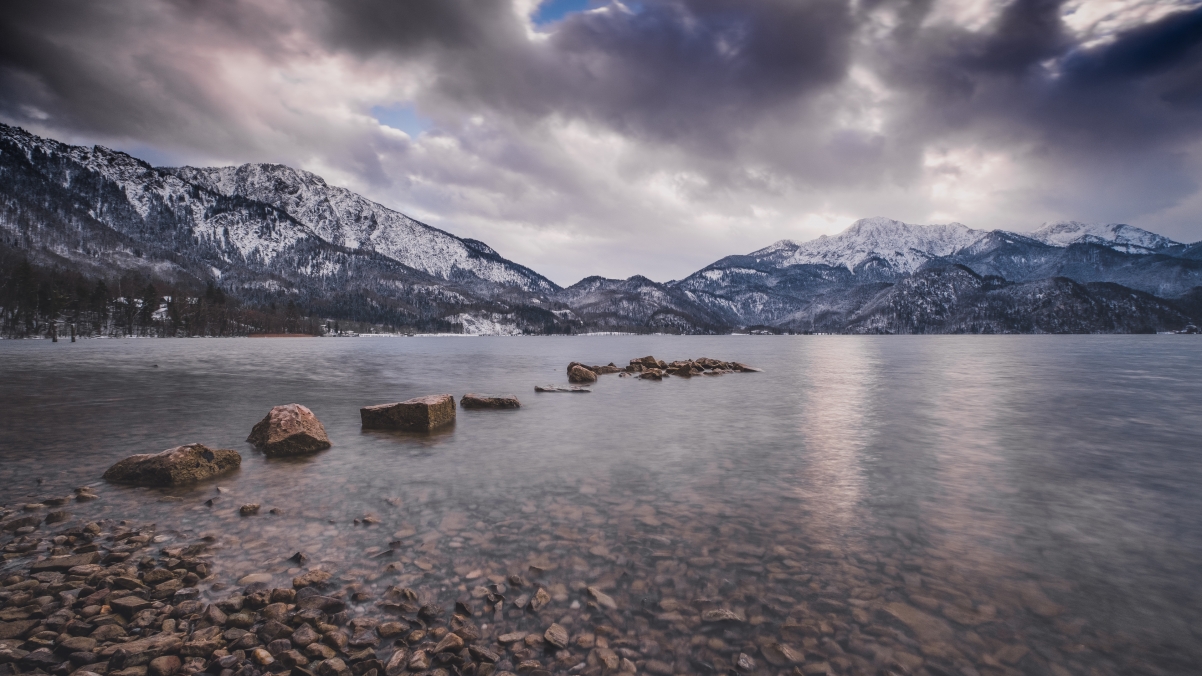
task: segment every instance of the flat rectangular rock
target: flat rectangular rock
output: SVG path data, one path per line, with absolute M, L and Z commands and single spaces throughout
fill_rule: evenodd
M 448 393 L 416 398 L 402 402 L 369 406 L 360 409 L 363 429 L 385 429 L 419 431 L 428 431 L 455 421 L 456 409 L 453 396 Z
M 52 557 L 33 563 L 31 567 L 32 573 L 49 571 L 63 572 L 75 567 L 96 564 L 101 558 L 101 554 L 97 552 L 90 552 L 81 554 Z
M 483 409 L 492 408 L 496 409 L 515 408 L 520 408 L 520 403 L 516 396 L 512 394 L 497 395 L 489 394 L 469 393 L 460 398 L 460 407 L 467 409 Z

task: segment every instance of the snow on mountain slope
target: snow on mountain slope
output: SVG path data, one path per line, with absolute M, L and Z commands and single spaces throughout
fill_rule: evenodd
M 1052 223 L 1047 223 L 1027 236 L 1052 246 L 1066 247 L 1072 244 L 1085 243 L 1100 244 L 1125 253 L 1151 253 L 1157 250 L 1179 244 L 1165 237 L 1139 228 L 1124 224 L 1116 224 L 1084 223 L 1076 221 L 1063 221 Z
M 911 273 L 931 258 L 949 255 L 972 244 L 984 235 L 984 231 L 971 229 L 959 223 L 940 225 L 916 225 L 881 217 L 860 219 L 839 235 L 822 237 L 803 243 L 783 240 L 749 255 L 754 258 L 782 266 L 802 264 L 821 264 L 853 270 L 859 265 L 874 258 L 881 258 L 898 272 Z
M 273 205 L 307 226 L 325 240 L 348 248 L 374 251 L 410 267 L 444 279 L 453 279 L 469 273 L 489 282 L 505 286 L 516 286 L 527 291 L 548 293 L 558 289 L 553 283 L 533 271 L 504 259 L 488 246 L 474 240 L 465 240 L 417 221 L 369 200 L 347 189 L 329 185 L 318 175 L 277 164 L 246 164 L 236 167 L 206 168 L 186 167 L 166 170 L 183 179 L 224 195 L 236 195 Z
M 142 239 L 149 236 L 153 239 L 184 238 L 214 244 L 221 258 L 228 264 L 235 251 L 245 260 L 256 259 L 269 264 L 280 252 L 315 234 L 279 210 L 271 209 L 229 209 L 219 193 L 201 190 L 176 176 L 156 169 L 132 156 L 100 146 L 91 147 L 73 146 L 31 134 L 19 128 L 0 125 L 0 137 L 20 149 L 28 159 L 33 159 L 35 153 L 51 159 L 60 167 L 59 180 L 69 187 L 83 179 L 71 163 L 81 166 L 116 184 L 140 218 L 135 219 L 107 218 L 104 214 L 92 213 L 118 231 Z M 186 224 L 188 232 L 174 231 L 166 225 L 170 221 Z

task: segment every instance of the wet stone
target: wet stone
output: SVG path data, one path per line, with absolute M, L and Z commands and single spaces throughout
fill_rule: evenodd
M 561 649 L 567 648 L 569 639 L 568 631 L 564 627 L 557 623 L 553 623 L 544 633 L 544 637 L 547 643 Z
M 420 397 L 397 403 L 376 405 L 360 408 L 363 429 L 385 429 L 419 431 L 428 431 L 454 422 L 456 409 L 453 396 L 448 394 Z
M 495 395 L 471 393 L 466 393 L 460 400 L 460 407 L 466 409 L 513 409 L 520 408 L 520 403 L 515 394 Z
M 311 410 L 302 405 L 293 403 L 274 407 L 252 430 L 246 440 L 261 450 L 268 457 L 278 457 L 302 455 L 314 453 L 330 448 L 331 444 L 324 427 Z
M 191 444 L 166 450 L 156 454 L 134 455 L 113 465 L 104 473 L 104 479 L 114 483 L 156 487 L 185 485 L 210 479 L 238 469 L 241 463 L 241 456 L 235 451 L 227 449 L 211 449 L 200 444 Z

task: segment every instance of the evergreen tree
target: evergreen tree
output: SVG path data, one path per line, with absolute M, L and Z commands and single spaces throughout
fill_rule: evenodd
M 144 330 L 150 327 L 153 321 L 153 315 L 158 310 L 160 302 L 160 297 L 153 283 L 149 282 L 143 292 L 140 313 L 140 318 L 142 326 Z

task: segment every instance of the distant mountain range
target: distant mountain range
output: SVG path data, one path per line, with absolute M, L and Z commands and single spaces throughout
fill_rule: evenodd
M 680 280 L 659 284 L 639 275 L 623 281 L 591 276 L 565 289 L 481 243 L 425 225 L 307 172 L 269 163 L 217 168 L 156 168 L 126 154 L 104 148 L 71 146 L 0 124 L 0 245 L 7 261 L 23 259 L 42 269 L 69 270 L 87 279 L 141 279 L 184 291 L 214 287 L 248 305 L 290 302 L 312 316 L 430 329 L 493 333 L 583 332 L 600 330 L 717 333 L 756 327 L 774 330 L 869 333 L 1024 332 L 1140 332 L 1181 329 L 1202 315 L 1202 243 L 1186 245 L 1127 224 L 1050 223 L 1031 233 L 975 230 L 960 224 L 916 225 L 883 218 L 861 219 L 842 233 L 802 243 L 784 240 L 749 254 L 726 257 Z

